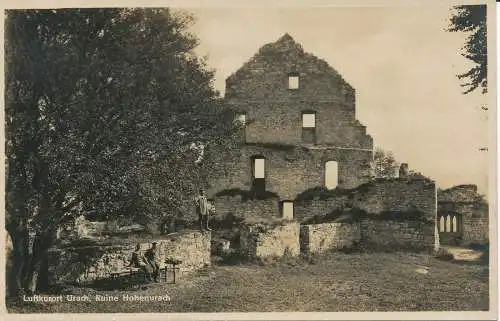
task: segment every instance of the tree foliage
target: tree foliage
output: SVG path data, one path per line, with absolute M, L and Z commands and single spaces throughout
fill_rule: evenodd
M 7 204 L 6 227 L 13 241 L 16 268 L 19 272 L 16 287 L 21 289 L 29 279 L 44 251 L 51 243 L 59 223 L 67 217 L 80 213 L 89 214 L 106 219 L 125 215 L 152 219 L 178 212 L 186 213 L 188 200 L 203 181 L 205 165 L 199 161 L 200 151 L 194 147 L 216 141 L 232 130 L 219 121 L 224 111 L 212 86 L 213 72 L 193 52 L 198 40 L 186 30 L 194 20 L 190 15 L 165 9 L 108 9 L 8 10 L 6 18 L 6 143 L 7 165 L 6 178 Z M 29 231 L 36 231 L 39 253 L 30 258 L 26 249 Z
M 372 165 L 375 178 L 390 178 L 397 177 L 398 174 L 399 164 L 395 159 L 391 152 L 386 152 L 380 148 L 376 148 L 374 152 L 374 156 Z
M 468 71 L 462 74 L 458 75 L 458 78 L 466 80 L 461 86 L 466 88 L 465 94 L 469 93 L 480 87 L 483 94 L 487 92 L 487 5 L 465 5 L 454 7 L 455 11 L 450 20 L 449 31 L 454 32 L 460 31 L 469 34 L 466 42 L 464 46 L 462 55 L 474 63 L 474 66 Z

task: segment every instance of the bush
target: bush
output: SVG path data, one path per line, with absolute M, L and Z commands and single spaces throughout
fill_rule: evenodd
M 351 190 L 339 188 L 332 189 L 328 189 L 325 187 L 319 186 L 317 187 L 311 188 L 299 194 L 295 197 L 295 201 L 310 201 L 316 199 L 324 200 L 332 197 L 341 196 L 348 196 L 351 194 Z
M 365 219 L 376 221 L 395 221 L 433 223 L 426 218 L 425 213 L 418 210 L 398 211 L 385 211 L 378 214 L 370 214 L 363 210 L 356 208 L 346 210 L 336 209 L 325 215 L 317 215 L 304 221 L 302 224 L 316 224 L 329 223 L 344 222 L 348 223 L 359 222 Z
M 217 197 L 231 197 L 240 196 L 242 202 L 253 200 L 280 199 L 279 195 L 273 192 L 267 191 L 244 190 L 238 188 L 229 189 L 223 190 L 214 195 Z

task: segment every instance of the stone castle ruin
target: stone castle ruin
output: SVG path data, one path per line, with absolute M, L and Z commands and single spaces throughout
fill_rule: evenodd
M 210 193 L 214 194 L 220 191 L 220 187 L 271 191 L 277 194 L 284 200 L 291 200 L 298 194 L 307 189 L 326 184 L 330 188 L 353 188 L 368 181 L 370 176 L 370 164 L 373 152 L 373 140 L 366 132 L 366 128 L 355 118 L 355 90 L 343 79 L 341 75 L 325 62 L 306 52 L 287 33 L 276 42 L 263 46 L 255 56 L 226 80 L 225 102 L 237 113 L 236 119 L 245 125 L 241 132 L 241 144 L 238 155 L 226 162 L 226 174 L 211 179 Z
M 434 249 L 439 247 L 438 205 L 436 183 L 420 175 L 409 175 L 408 164 L 403 163 L 399 171 L 399 179 L 373 179 L 371 164 L 373 159 L 373 140 L 364 127 L 356 118 L 355 89 L 343 79 L 341 75 L 324 61 L 307 52 L 290 35 L 286 34 L 275 42 L 264 45 L 249 61 L 226 79 L 225 103 L 235 111 L 235 121 L 240 123 L 239 144 L 229 159 L 224 159 L 224 173 L 215 175 L 209 180 L 208 193 L 215 203 L 220 220 L 226 217 L 243 221 L 239 243 L 250 256 L 261 256 L 265 253 L 284 254 L 283 239 L 289 239 L 288 251 L 295 254 L 300 246 L 303 252 L 345 247 L 361 243 L 375 243 L 386 246 L 419 247 Z M 210 157 L 218 157 L 222 151 L 214 149 Z M 283 224 L 275 224 L 281 219 Z
M 206 149 L 206 157 L 214 159 L 224 168 L 222 172 L 213 173 L 206 187 L 207 196 L 212 199 L 217 210 L 211 233 L 187 231 L 157 239 L 163 257 L 174 257 L 185 262 L 181 270 L 196 270 L 210 264 L 210 253 L 218 249 L 252 258 L 292 256 L 363 246 L 378 249 L 438 250 L 440 243 L 488 243 L 488 209 L 478 201 L 477 190 L 469 185 L 438 192 L 435 182 L 421 175 L 411 175 L 406 162 L 401 165 L 398 178 L 376 179 L 372 175 L 373 139 L 356 117 L 355 89 L 344 80 L 341 75 L 324 61 L 307 52 L 286 33 L 276 42 L 265 45 L 246 63 L 226 80 L 225 102 L 235 113 L 233 121 L 240 123 L 237 146 L 226 157 L 227 146 L 212 146 Z M 50 275 L 65 281 L 91 280 L 109 275 L 110 271 L 123 269 L 133 250 L 133 245 L 105 245 L 55 249 L 51 253 Z M 84 221 L 76 234 L 100 237 L 106 232 L 104 227 Z M 60 238 L 71 238 L 70 228 L 60 230 Z

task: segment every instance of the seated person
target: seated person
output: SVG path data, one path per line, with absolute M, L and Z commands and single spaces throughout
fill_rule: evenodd
M 153 272 L 153 268 L 152 267 L 148 262 L 140 250 L 141 248 L 140 244 L 137 244 L 134 252 L 132 253 L 132 257 L 128 266 L 128 267 L 132 266 L 140 269 L 145 273 L 146 277 L 149 281 L 153 280 L 152 276 Z

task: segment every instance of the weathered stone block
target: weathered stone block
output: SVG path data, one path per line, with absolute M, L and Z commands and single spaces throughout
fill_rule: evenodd
M 268 225 L 264 224 L 246 225 L 242 226 L 240 237 L 240 243 L 242 254 L 250 258 L 278 257 L 282 257 L 285 255 L 298 256 L 300 253 L 300 247 L 299 238 L 300 228 L 299 224 L 295 222 L 285 223 L 281 225 Z
M 360 240 L 360 231 L 358 223 L 326 223 L 322 224 L 302 225 L 300 233 L 301 243 L 301 251 L 306 254 L 321 253 L 326 251 L 351 247 Z

